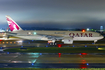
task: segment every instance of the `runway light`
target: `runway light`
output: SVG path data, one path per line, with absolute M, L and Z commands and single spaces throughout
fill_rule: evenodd
M 57 53 L 60 55 L 61 55 L 61 53 Z
M 84 66 L 85 67 L 80 67 L 83 69 L 88 68 Z
M 23 47 L 22 45 L 21 47 Z
M 98 50 L 102 50 L 104 48 L 98 48 Z
M 42 53 L 39 54 L 42 55 Z
M 60 44 L 56 45 L 60 48 L 62 45 Z
M 88 62 L 87 65 L 89 65 Z
M 81 53 L 81 55 L 87 55 L 87 53 Z
M 9 52 L 6 53 L 9 54 Z
M 87 65 L 82 63 L 80 66 L 81 69 L 83 69 L 87 68 Z
M 48 45 L 45 46 L 48 47 Z
M 105 50 L 105 48 L 98 48 L 98 50 Z
M 31 64 L 34 65 L 34 63 Z
M 74 48 L 74 45 L 73 46 Z

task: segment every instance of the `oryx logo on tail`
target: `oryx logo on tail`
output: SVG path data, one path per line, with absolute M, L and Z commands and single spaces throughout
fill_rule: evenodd
M 17 31 L 22 30 L 20 26 L 11 18 L 8 16 L 6 16 L 9 27 L 11 31 Z

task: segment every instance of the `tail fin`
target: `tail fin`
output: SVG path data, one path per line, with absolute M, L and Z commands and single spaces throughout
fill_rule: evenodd
M 11 31 L 19 31 L 23 29 L 11 18 L 12 17 L 7 16 L 6 15 L 7 22 Z

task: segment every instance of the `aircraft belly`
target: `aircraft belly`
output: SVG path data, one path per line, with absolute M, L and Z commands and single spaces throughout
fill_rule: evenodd
M 74 37 L 73 40 L 76 41 L 90 41 L 99 40 L 101 38 L 99 37 Z

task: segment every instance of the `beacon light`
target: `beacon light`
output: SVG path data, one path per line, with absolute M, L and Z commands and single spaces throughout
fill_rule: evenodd
M 85 29 L 83 29 L 82 31 L 84 34 L 85 30 Z

